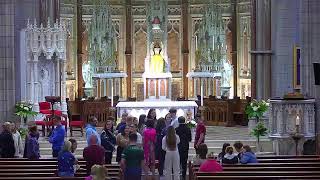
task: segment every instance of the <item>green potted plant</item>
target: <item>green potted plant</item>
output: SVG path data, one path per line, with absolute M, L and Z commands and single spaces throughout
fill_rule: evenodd
M 259 153 L 260 149 L 260 137 L 265 136 L 267 134 L 268 130 L 264 125 L 262 122 L 259 122 L 253 130 L 252 128 L 251 135 L 254 135 L 252 136 L 256 137 L 257 141 L 257 150 Z
M 27 122 L 27 118 L 30 117 L 37 115 L 38 113 L 32 110 L 32 104 L 27 102 L 22 102 L 24 101 L 20 102 L 19 102 L 15 104 L 15 115 L 19 116 L 23 119 L 23 123 L 26 124 Z
M 260 137 L 266 135 L 268 130 L 267 129 L 264 122 L 260 121 L 265 113 L 268 111 L 269 105 L 266 101 L 263 100 L 259 101 L 254 99 L 251 103 L 246 106 L 245 112 L 247 115 L 249 119 L 248 127 L 250 134 L 257 138 L 257 150 L 260 151 Z

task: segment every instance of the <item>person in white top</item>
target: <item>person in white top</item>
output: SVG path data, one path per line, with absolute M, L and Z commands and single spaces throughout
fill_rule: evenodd
M 14 141 L 15 153 L 14 157 L 21 157 L 23 152 L 23 148 L 21 136 L 18 130 L 17 129 L 16 125 L 15 123 L 11 123 L 12 136 Z
M 142 136 L 138 131 L 138 125 L 136 124 L 131 124 L 130 127 L 130 132 L 133 133 L 137 134 L 137 140 L 136 144 L 140 147 L 142 147 Z
M 171 124 L 169 124 L 175 128 L 179 127 L 178 117 L 176 116 L 177 112 L 177 109 L 173 108 L 172 107 L 169 111 L 171 119 Z
M 180 139 L 178 135 L 176 135 L 175 130 L 176 129 L 172 126 L 169 126 L 167 130 L 167 134 L 162 140 L 162 149 L 166 152 L 164 166 L 165 167 L 164 172 L 165 179 L 167 180 L 180 180 L 180 159 L 178 149 L 178 144 L 180 143 Z M 173 179 L 172 178 L 172 172 L 173 174 Z

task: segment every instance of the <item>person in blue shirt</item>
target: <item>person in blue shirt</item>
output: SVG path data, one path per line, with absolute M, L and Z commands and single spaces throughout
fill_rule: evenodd
M 86 136 L 87 144 L 90 145 L 89 141 L 91 136 L 91 135 L 95 135 L 97 138 L 97 144 L 100 145 L 101 145 L 101 140 L 99 135 L 96 129 L 96 128 L 98 121 L 96 117 L 92 116 L 91 116 L 88 121 L 88 123 L 86 127 Z
M 52 145 L 52 153 L 53 157 L 58 157 L 58 153 L 59 153 L 64 143 L 65 132 L 65 128 L 64 127 L 61 123 L 61 117 L 59 116 L 54 116 L 53 119 L 54 126 L 56 126 L 53 130 L 53 131 L 50 137 L 49 136 L 49 141 Z
M 75 174 L 74 167 L 76 160 L 74 156 L 71 152 L 72 143 L 69 141 L 65 141 L 63 147 L 62 151 L 60 151 L 60 152 L 57 159 L 58 161 L 58 173 L 59 177 L 74 177 L 74 172 Z
M 256 156 L 252 151 L 249 145 L 245 145 L 244 147 L 243 145 L 243 151 L 244 151 L 241 157 L 241 161 L 240 159 L 241 164 L 256 163 L 258 163 Z

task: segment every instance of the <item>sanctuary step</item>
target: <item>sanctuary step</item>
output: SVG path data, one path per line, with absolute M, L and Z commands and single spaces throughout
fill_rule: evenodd
M 243 126 L 235 127 L 210 126 L 209 126 L 208 125 L 207 132 L 205 142 L 208 147 L 208 152 L 214 152 L 217 156 L 221 151 L 223 143 L 230 143 L 232 146 L 235 141 L 240 141 L 244 144 L 250 145 L 252 147 L 253 151 L 257 151 L 256 146 L 256 141 L 248 132 L 248 128 Z M 44 137 L 40 137 L 39 141 L 40 147 L 40 153 L 42 158 L 48 158 L 52 157 L 52 152 L 51 145 L 48 141 L 48 138 Z M 77 140 L 78 146 L 75 154 L 78 158 L 82 158 L 83 149 L 88 145 L 86 141 L 85 136 L 81 137 L 81 133 L 75 132 L 73 137 L 70 137 L 68 131 L 68 137 L 65 139 L 73 138 Z M 261 154 L 273 154 L 273 148 L 272 143 L 266 136 L 261 139 L 262 152 L 258 152 Z M 195 150 L 193 147 L 193 140 L 190 144 L 189 155 L 189 160 L 192 160 L 195 156 Z M 113 160 L 114 162 L 116 153 L 114 153 Z M 97 128 L 99 132 L 103 129 Z

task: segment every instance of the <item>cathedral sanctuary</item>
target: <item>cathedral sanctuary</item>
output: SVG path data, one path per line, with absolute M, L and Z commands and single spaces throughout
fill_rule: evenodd
M 59 160 L 69 143 L 76 142 L 72 157 L 76 158 L 73 175 L 69 179 L 87 179 L 93 171 L 92 165 L 101 165 L 103 179 L 128 179 L 130 173 L 128 169 L 130 148 L 142 138 L 140 148 L 143 154 L 140 179 L 159 179 L 163 180 L 190 179 L 320 179 L 320 17 L 320 0 L 0 0 L 0 179 L 64 179 Z M 89 167 L 92 159 L 87 159 L 85 152 L 96 138 L 96 144 L 104 148 L 106 159 L 109 151 L 103 142 L 111 143 L 110 139 L 104 139 L 110 123 L 110 136 L 116 139 L 111 149 L 110 162 L 94 163 Z M 181 141 L 175 145 L 180 158 L 178 165 L 173 162 L 167 170 L 169 151 L 163 145 L 171 127 Z M 205 143 L 207 152 L 202 159 L 215 159 L 223 171 L 203 171 L 203 167 L 193 158 L 200 158 L 200 145 Z M 36 145 L 38 155 L 36 159 L 26 156 L 32 133 L 37 133 Z M 60 127 L 64 129 L 58 156 L 53 155 L 57 148 L 53 137 Z M 236 164 L 226 164 L 223 160 L 228 148 L 239 158 Z M 190 141 L 179 135 L 179 128 L 185 125 L 190 131 Z M 149 128 L 153 128 L 159 140 L 150 144 L 147 139 L 156 139 L 144 131 Z M 255 156 L 256 162 L 244 163 L 243 155 L 249 152 Z M 14 157 L 8 157 L 9 138 L 16 146 Z M 134 144 L 130 134 L 138 134 Z M 15 136 L 18 132 L 20 138 L 18 146 Z M 184 141 L 188 148 L 182 152 Z M 167 152 L 163 157 L 156 152 Z M 166 121 L 162 131 L 161 121 Z M 122 144 L 121 135 L 127 142 Z M 131 129 L 127 136 L 125 130 Z M 93 172 L 92 178 L 97 178 Z

